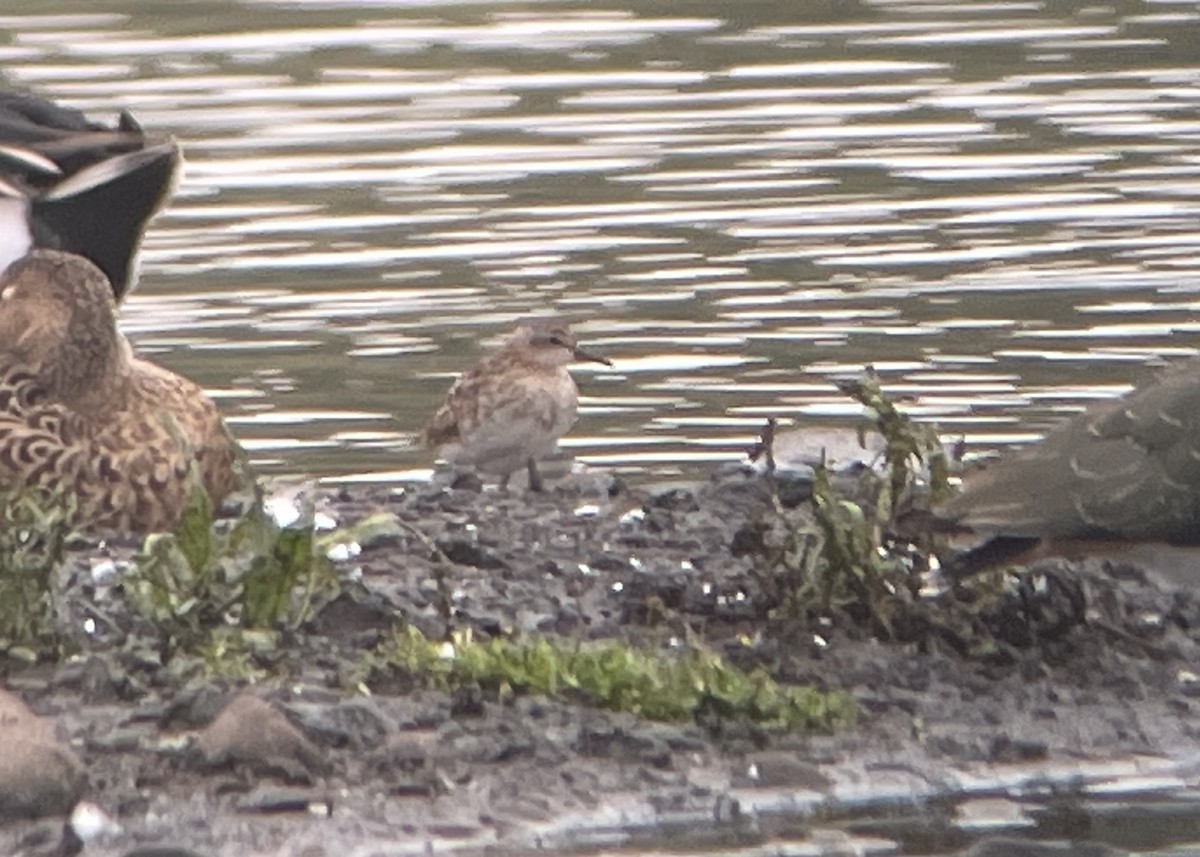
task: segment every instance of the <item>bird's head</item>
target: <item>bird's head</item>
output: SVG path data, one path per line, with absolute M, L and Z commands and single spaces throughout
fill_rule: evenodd
M 612 360 L 580 347 L 574 334 L 566 324 L 554 318 L 535 318 L 522 323 L 509 341 L 509 347 L 517 348 L 534 361 L 547 366 L 564 366 L 575 361 L 585 361 L 596 362 L 611 366 Z

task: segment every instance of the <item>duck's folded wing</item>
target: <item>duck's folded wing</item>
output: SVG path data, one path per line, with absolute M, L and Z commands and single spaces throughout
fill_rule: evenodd
M 938 510 L 979 532 L 1032 537 L 1110 537 L 1200 543 L 1200 363 L 1189 362 L 1172 369 L 1120 399 L 1104 403 L 1055 428 L 1042 441 L 968 479 L 962 492 Z
M 169 197 L 180 160 L 179 148 L 170 138 L 150 138 L 130 115 L 124 112 L 113 128 L 89 121 L 81 112 L 25 93 L 0 92 L 0 197 L 24 199 L 32 245 L 80 254 L 96 263 L 108 277 L 118 300 L 128 291 L 134 278 L 134 261 L 146 224 Z M 0 268 L 14 259 L 2 258 Z
M 65 179 L 49 191 L 31 201 L 32 237 L 37 246 L 53 246 L 88 258 L 104 271 L 113 285 L 115 296 L 119 301 L 134 281 L 133 264 L 147 223 L 164 203 L 171 190 L 180 158 L 178 147 L 173 142 L 124 154 L 92 165 Z

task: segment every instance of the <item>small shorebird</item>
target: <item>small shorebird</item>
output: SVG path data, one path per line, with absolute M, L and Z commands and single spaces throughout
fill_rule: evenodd
M 130 288 L 134 279 L 134 262 L 145 226 L 169 196 L 180 159 L 179 147 L 170 137 L 149 138 L 130 114 L 123 111 L 113 128 L 90 121 L 80 112 L 31 95 L 0 91 L 0 271 L 35 247 L 61 250 L 86 257 L 103 271 L 118 302 Z
M 552 318 L 534 318 L 523 322 L 501 347 L 458 378 L 422 433 L 427 445 L 436 446 L 458 442 L 459 446 L 446 454 L 452 464 L 469 466 L 500 477 L 502 489 L 513 472 L 526 466 L 531 490 L 544 490 L 536 459 L 553 452 L 557 441 L 577 420 L 578 390 L 566 367 L 574 360 L 592 361 L 612 365 L 610 360 L 582 349 L 565 323 Z
M 989 566 L 988 555 L 1004 561 L 1033 549 L 1036 555 L 1077 555 L 1113 548 L 1115 543 L 1159 543 L 1200 546 L 1200 361 L 1192 360 L 1171 367 L 1121 398 L 1096 404 L 1091 409 L 1055 427 L 1039 442 L 997 462 L 985 470 L 967 477 L 960 493 L 935 510 L 937 516 L 990 541 L 977 549 L 980 563 L 967 559 L 969 568 Z
M 94 264 L 78 256 L 51 250 L 34 250 L 0 273 L 0 490 L 41 489 L 72 492 L 78 497 L 78 527 L 90 531 L 156 531 L 173 527 L 186 504 L 193 465 L 215 504 L 234 488 L 234 447 L 213 403 L 195 383 L 135 356 L 116 326 L 114 297 L 109 282 Z

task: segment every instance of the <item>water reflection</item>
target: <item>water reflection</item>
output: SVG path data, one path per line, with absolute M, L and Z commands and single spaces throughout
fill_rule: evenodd
M 612 370 L 580 372 L 584 415 L 569 444 L 583 459 L 637 474 L 686 472 L 702 461 L 736 458 L 768 414 L 802 425 L 845 422 L 853 412 L 828 381 L 872 362 L 915 412 L 985 445 L 1023 438 L 1093 398 L 1119 392 L 1156 358 L 1194 354 L 1200 167 L 1196 44 L 1200 14 L 1189 4 L 1118 3 L 1076 10 L 1030 3 L 679 4 L 642 0 L 617 8 L 545 2 L 246 0 L 231 4 L 113 4 L 102 14 L 78 0 L 51 0 L 30 14 L 1 13 L 5 78 L 102 115 L 128 105 L 147 126 L 176 133 L 186 145 L 188 167 L 174 203 L 148 237 L 140 289 L 127 303 L 123 325 L 140 348 L 209 386 L 265 471 L 390 478 L 431 464 L 413 438 L 450 378 L 525 312 L 555 308 L 617 363 Z

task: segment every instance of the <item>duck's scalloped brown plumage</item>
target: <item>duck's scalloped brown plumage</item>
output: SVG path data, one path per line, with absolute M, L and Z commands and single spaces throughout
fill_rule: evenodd
M 77 493 L 81 528 L 92 531 L 121 530 L 144 532 L 167 529 L 176 523 L 187 500 L 192 462 L 208 492 L 217 503 L 234 488 L 234 447 L 213 403 L 195 383 L 135 356 L 116 327 L 111 289 L 102 272 L 85 259 L 56 251 L 34 251 L 0 275 L 0 489 L 43 488 Z

